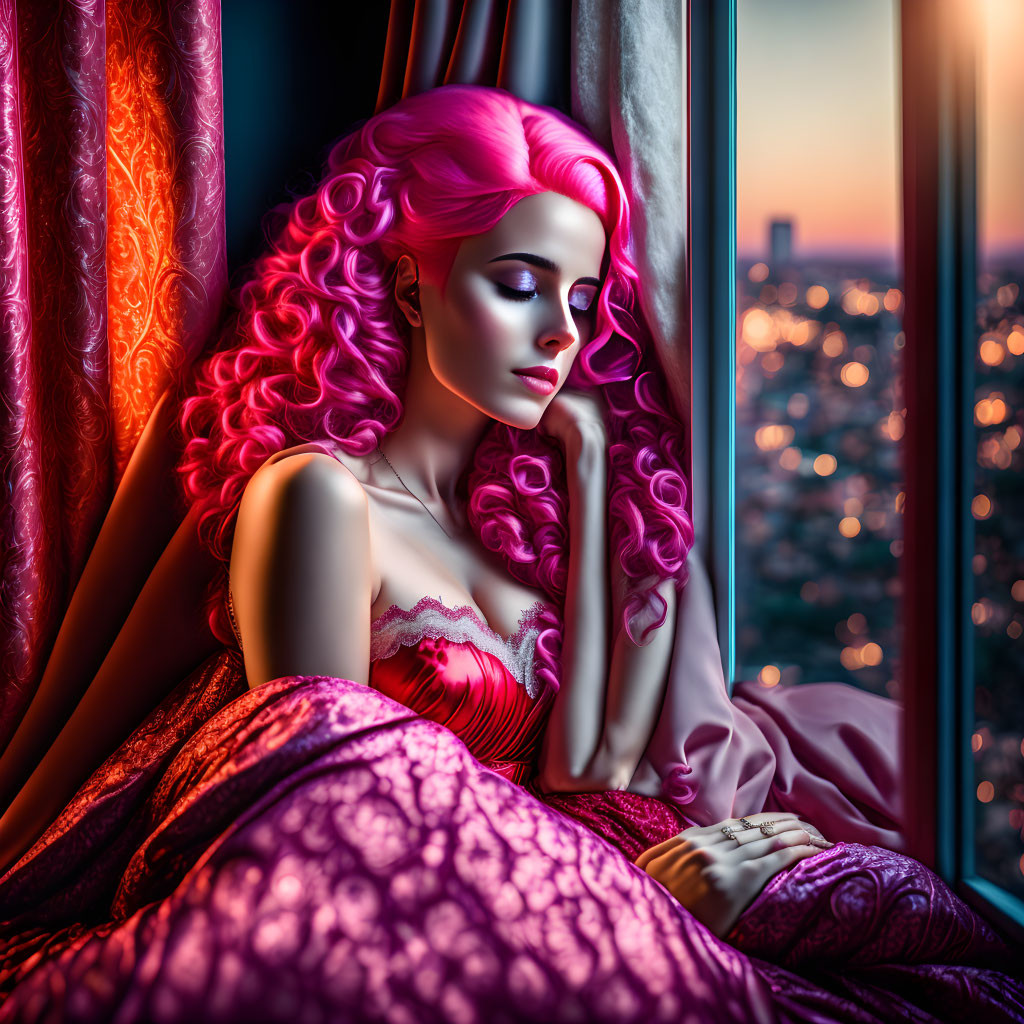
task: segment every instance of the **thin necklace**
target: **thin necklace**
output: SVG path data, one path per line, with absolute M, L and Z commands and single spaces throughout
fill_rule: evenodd
M 413 497 L 423 508 L 431 518 L 445 534 L 449 539 L 453 539 L 452 535 L 434 515 L 421 499 L 407 486 L 378 443 L 377 451 L 387 464 L 396 478 L 409 495 Z

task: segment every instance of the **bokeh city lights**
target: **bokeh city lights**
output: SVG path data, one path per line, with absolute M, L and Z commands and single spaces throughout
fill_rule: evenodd
M 900 700 L 902 519 L 906 499 L 901 470 L 907 411 L 902 392 L 903 292 L 899 246 L 898 53 L 896 0 L 869 0 L 853 5 L 792 5 L 779 0 L 738 0 L 737 201 L 736 617 L 738 677 L 771 687 L 834 679 Z M 1024 461 L 1024 80 L 1018 42 L 1024 38 L 1024 4 L 1016 0 L 980 0 L 972 7 L 979 24 L 977 302 L 973 415 L 976 474 L 968 501 L 975 534 L 969 628 L 973 636 L 975 721 L 971 733 L 975 871 L 1024 899 Z M 830 75 L 817 88 L 806 88 L 806 59 L 829 51 Z

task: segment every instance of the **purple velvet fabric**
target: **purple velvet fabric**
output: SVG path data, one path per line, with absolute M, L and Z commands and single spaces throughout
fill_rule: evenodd
M 1024 982 L 1010 975 L 1010 951 L 930 870 L 897 852 L 843 842 L 776 876 L 742 916 L 729 942 L 718 940 L 613 844 L 478 761 L 453 732 L 366 686 L 339 679 L 288 677 L 247 691 L 235 652 L 222 652 L 193 673 L 100 768 L 32 850 L 1 880 L 0 1021 L 565 1021 L 1024 1021 Z

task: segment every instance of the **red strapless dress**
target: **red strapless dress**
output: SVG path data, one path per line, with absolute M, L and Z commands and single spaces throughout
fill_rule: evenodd
M 371 623 L 371 686 L 412 710 L 452 730 L 482 764 L 530 791 L 545 803 L 603 836 L 631 859 L 694 824 L 677 806 L 654 796 L 622 791 L 570 794 L 546 794 L 537 787 L 537 764 L 545 725 L 556 690 L 542 685 L 535 672 L 536 646 L 545 606 L 539 601 L 522 615 L 517 631 L 509 638 L 500 637 L 471 607 L 450 608 L 434 598 L 424 597 L 409 611 L 393 606 Z
M 539 602 L 525 612 L 514 635 L 505 639 L 490 628 L 471 607 L 450 608 L 426 596 L 408 611 L 392 606 L 371 624 L 371 686 L 414 711 L 451 729 L 481 763 L 520 785 L 534 775 L 543 729 L 555 692 L 538 684 L 533 666 L 544 605 Z

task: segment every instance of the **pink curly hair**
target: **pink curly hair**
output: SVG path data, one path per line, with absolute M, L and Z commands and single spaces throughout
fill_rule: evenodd
M 610 411 L 609 514 L 612 547 L 632 585 L 623 613 L 627 630 L 635 613 L 655 601 L 665 608 L 654 588 L 671 577 L 681 589 L 694 530 L 685 509 L 687 486 L 681 464 L 683 430 L 667 400 L 638 308 L 638 276 L 630 256 L 629 211 L 621 180 L 608 155 L 566 117 L 493 88 L 447 86 L 400 101 L 333 146 L 325 175 L 313 193 L 273 211 L 287 219 L 238 292 L 220 343 L 196 369 L 192 396 L 184 399 L 180 424 L 186 446 L 179 468 L 187 499 L 200 508 L 200 535 L 225 568 L 210 590 L 209 622 L 219 640 L 233 639 L 225 606 L 228 560 L 238 505 L 247 482 L 269 455 L 296 444 L 331 438 L 348 454 L 366 455 L 400 422 L 408 352 L 408 327 L 393 298 L 395 266 L 402 253 L 411 253 L 442 287 L 461 239 L 490 230 L 521 198 L 551 190 L 595 210 L 608 233 L 609 267 L 597 304 L 595 336 L 580 353 L 568 383 L 603 390 Z M 478 450 L 467 482 L 470 522 L 487 548 L 503 555 L 512 574 L 562 604 L 567 578 L 567 487 L 561 453 L 539 434 L 495 423 Z M 560 630 L 553 616 L 539 649 L 549 682 L 554 680 Z

